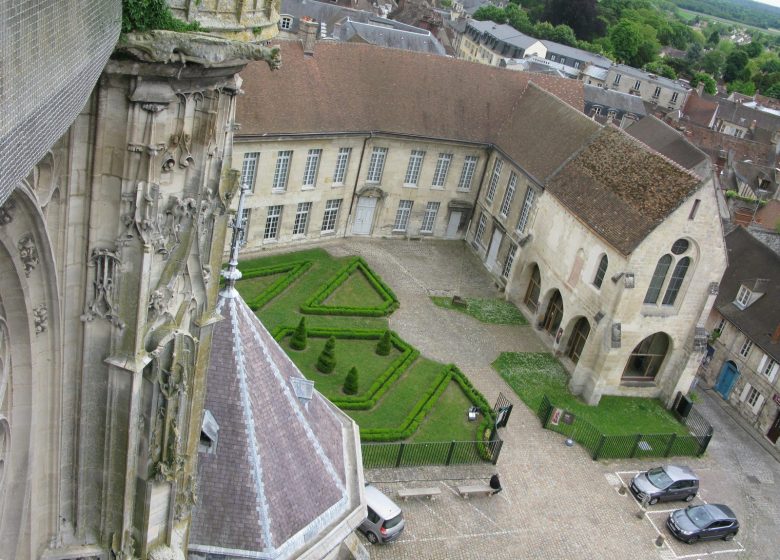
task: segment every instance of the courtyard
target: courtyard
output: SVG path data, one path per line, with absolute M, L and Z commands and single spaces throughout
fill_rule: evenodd
M 548 348 L 531 325 L 486 325 L 466 315 L 434 306 L 429 296 L 501 297 L 480 262 L 462 242 L 340 239 L 322 246 L 334 256 L 360 255 L 392 287 L 401 305 L 389 318 L 389 327 L 431 359 L 456 363 L 491 404 L 501 392 L 515 405 L 508 426 L 500 431 L 505 442 L 498 465 L 367 470 L 365 478 L 393 497 L 399 488 L 439 485 L 443 493 L 433 501 L 415 498 L 400 503 L 408 522 L 400 540 L 390 545 L 368 547 L 371 558 L 406 559 L 509 559 L 526 558 L 617 559 L 735 558 L 774 559 L 780 546 L 780 514 L 776 504 L 780 502 L 780 464 L 737 427 L 712 399 L 716 398 L 705 393 L 697 407 L 716 429 L 705 457 L 671 459 L 691 466 L 703 480 L 698 500 L 730 504 L 743 526 L 734 542 L 701 543 L 690 546 L 669 539 L 660 547 L 655 544 L 659 533 L 668 536 L 663 525 L 668 510 L 683 506 L 672 502 L 651 506 L 648 513 L 638 518 L 639 506 L 629 494 L 618 494 L 619 484 L 633 473 L 660 463 L 656 460 L 593 461 L 579 446 L 566 447 L 562 436 L 542 429 L 535 415 L 522 403 L 491 365 L 501 352 L 544 352 Z M 463 500 L 455 490 L 458 485 L 486 481 L 493 472 L 500 473 L 504 491 L 494 497 Z

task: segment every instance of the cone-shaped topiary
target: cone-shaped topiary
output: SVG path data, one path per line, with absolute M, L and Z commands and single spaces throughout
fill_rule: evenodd
M 332 373 L 335 368 L 336 363 L 335 352 L 335 339 L 332 335 L 327 341 L 324 348 L 319 357 L 316 366 L 319 371 L 323 373 Z
M 346 394 L 353 395 L 358 392 L 358 372 L 355 366 L 353 366 L 348 373 L 345 379 L 343 387 L 343 392 Z
M 307 333 L 305 323 L 305 318 L 301 318 L 301 319 L 297 327 L 290 340 L 290 348 L 297 350 L 302 350 L 306 348 L 307 342 Z
M 377 344 L 376 349 L 376 354 L 383 356 L 389 355 L 391 348 L 391 344 L 390 331 L 386 330 Z

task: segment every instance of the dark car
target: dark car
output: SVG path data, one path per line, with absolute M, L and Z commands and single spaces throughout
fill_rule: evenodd
M 715 539 L 732 540 L 739 531 L 739 523 L 734 513 L 728 506 L 717 504 L 705 504 L 703 505 L 692 506 L 672 512 L 667 520 L 667 526 L 672 534 L 681 541 L 691 544 L 699 540 Z
M 646 502 L 651 505 L 661 501 L 681 500 L 690 501 L 695 497 L 699 489 L 699 479 L 689 467 L 668 465 L 663 467 L 657 467 L 636 475 L 632 480 L 629 486 L 630 490 L 637 500 Z

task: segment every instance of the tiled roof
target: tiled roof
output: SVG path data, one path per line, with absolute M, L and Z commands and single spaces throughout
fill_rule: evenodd
M 772 342 L 771 337 L 780 324 L 780 257 L 756 239 L 742 227 L 737 227 L 725 237 L 729 263 L 722 279 L 715 306 L 722 315 L 775 360 L 780 362 L 780 342 Z M 733 304 L 742 283 L 754 285 L 755 279 L 766 279 L 765 294 L 743 310 Z
M 699 179 L 675 164 L 649 151 L 640 149 L 637 142 L 625 133 L 610 127 L 602 128 L 597 138 L 585 148 L 548 183 L 547 190 L 596 232 L 624 254 L 630 254 L 648 234 L 688 197 L 693 193 L 700 183 Z
M 210 411 L 220 428 L 214 453 L 199 453 L 198 470 L 200 494 L 193 516 L 190 539 L 191 548 L 219 553 L 216 549 L 266 554 L 270 558 L 293 558 L 297 552 L 316 541 L 323 531 L 349 513 L 350 508 L 345 470 L 350 461 L 345 456 L 344 424 L 332 406 L 317 392 L 305 407 L 295 395 L 290 379 L 303 376 L 239 296 L 226 298 L 219 298 L 217 310 L 225 319 L 215 325 L 207 381 L 205 408 Z
M 653 116 L 648 117 L 636 122 L 626 129 L 627 133 L 664 156 L 669 158 L 689 170 L 694 170 L 708 160 L 707 155 L 686 140 L 682 134 L 665 123 Z
M 694 91 L 687 98 L 683 111 L 684 118 L 700 126 L 709 127 L 713 121 L 714 117 L 718 110 L 718 103 L 710 99 L 706 99 L 700 96 Z

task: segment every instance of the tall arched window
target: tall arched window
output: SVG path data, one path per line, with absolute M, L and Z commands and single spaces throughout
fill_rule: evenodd
M 656 304 L 659 296 L 667 274 L 672 261 L 671 255 L 667 254 L 659 259 L 643 303 L 650 304 Z
M 677 296 L 681 287 L 690 264 L 690 257 L 683 257 L 677 264 L 673 272 L 663 299 L 663 305 L 674 305 Z
M 593 282 L 593 284 L 595 287 L 600 289 L 608 267 L 608 259 L 607 255 L 603 255 L 600 260 Z

